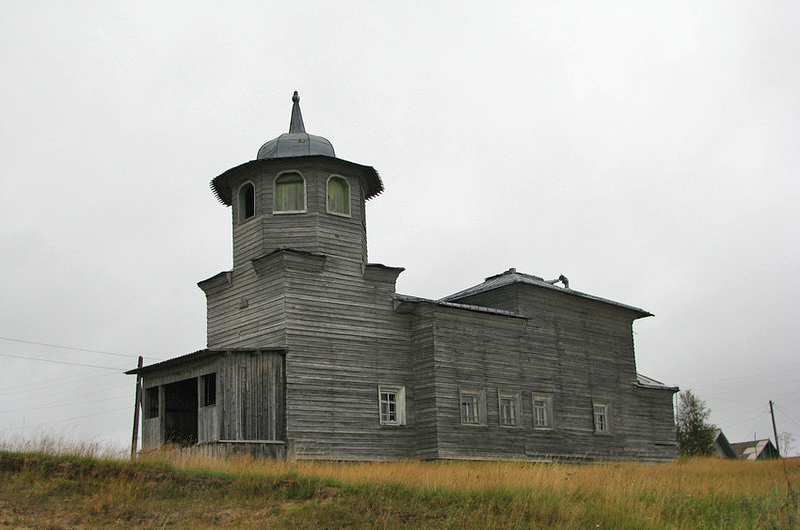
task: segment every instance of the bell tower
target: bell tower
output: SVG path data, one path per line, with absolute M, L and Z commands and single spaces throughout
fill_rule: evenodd
M 306 310 L 298 310 L 304 300 L 345 300 L 368 285 L 371 293 L 382 289 L 393 292 L 394 280 L 401 270 L 367 263 L 365 201 L 383 192 L 383 185 L 376 169 L 337 158 L 332 145 L 327 139 L 306 132 L 299 104 L 299 95 L 294 92 L 289 131 L 263 144 L 255 159 L 228 170 L 212 180 L 211 188 L 221 203 L 232 207 L 233 268 L 198 283 L 207 298 L 207 348 L 255 348 L 291 346 L 293 338 L 307 332 L 307 324 L 300 325 L 308 316 Z
M 256 159 L 233 168 L 213 179 L 211 186 L 218 199 L 225 205 L 232 206 L 233 256 L 234 269 L 280 249 L 288 249 L 317 254 L 356 265 L 360 275 L 367 260 L 365 201 L 383 192 L 383 185 L 376 169 L 337 158 L 332 145 L 327 139 L 306 132 L 300 108 L 298 92 L 294 92 L 289 131 L 263 144 L 258 151 Z

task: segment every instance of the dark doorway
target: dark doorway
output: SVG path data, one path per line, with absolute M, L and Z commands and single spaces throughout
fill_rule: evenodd
M 164 386 L 165 400 L 165 442 L 184 446 L 197 444 L 198 438 L 198 404 L 197 379 L 193 378 Z

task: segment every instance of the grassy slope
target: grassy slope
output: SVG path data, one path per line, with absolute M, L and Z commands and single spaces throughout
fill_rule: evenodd
M 621 464 L 581 466 L 504 463 L 413 462 L 390 464 L 278 463 L 243 460 L 215 461 L 204 460 L 127 462 L 0 452 L 0 527 L 61 529 L 72 528 L 441 528 L 634 529 L 796 529 L 800 518 L 797 500 L 787 493 L 786 477 L 795 485 L 800 478 L 800 459 L 787 461 L 788 476 L 780 462 L 735 462 L 699 460 L 656 466 Z

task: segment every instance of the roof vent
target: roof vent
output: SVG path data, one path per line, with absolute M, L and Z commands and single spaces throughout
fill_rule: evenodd
M 569 281 L 567 277 L 565 275 L 561 274 L 558 278 L 553 280 L 549 280 L 544 283 L 547 283 L 553 285 L 559 282 L 563 284 L 564 288 L 570 289 L 569 288 Z

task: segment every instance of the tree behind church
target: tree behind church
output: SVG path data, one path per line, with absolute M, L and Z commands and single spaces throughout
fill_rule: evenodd
M 711 411 L 706 407 L 705 402 L 693 394 L 690 389 L 680 393 L 677 416 L 677 438 L 680 456 L 709 456 L 714 454 L 715 426 L 708 421 Z

